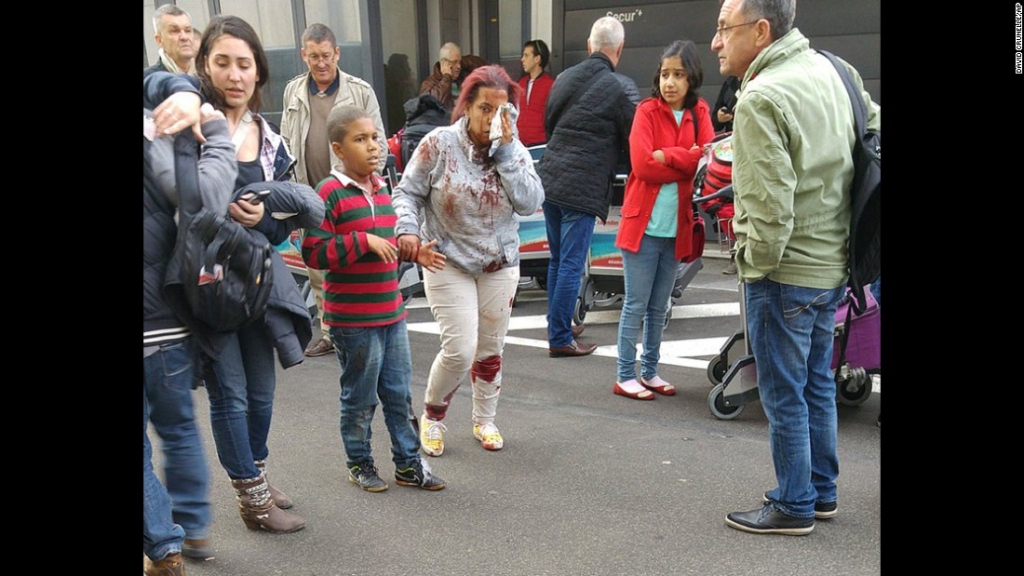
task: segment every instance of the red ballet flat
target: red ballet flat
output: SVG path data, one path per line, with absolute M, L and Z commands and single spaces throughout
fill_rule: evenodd
M 617 381 L 613 387 L 613 394 L 619 395 L 638 400 L 654 400 L 655 396 L 648 390 L 644 390 L 634 393 L 629 392 L 623 389 Z
M 656 375 L 650 382 L 641 377 L 639 381 L 641 385 L 650 390 L 666 396 L 672 396 L 676 394 L 676 390 L 674 386 L 665 381 L 659 376 Z

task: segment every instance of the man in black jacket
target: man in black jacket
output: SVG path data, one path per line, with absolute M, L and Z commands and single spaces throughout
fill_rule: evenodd
M 191 395 L 193 376 L 193 337 L 185 323 L 173 313 L 162 292 L 167 266 L 171 259 L 177 235 L 175 217 L 179 188 L 175 172 L 175 153 L 198 154 L 197 135 L 207 141 L 198 164 L 198 187 L 205 206 L 226 213 L 229 195 L 238 172 L 224 115 L 207 104 L 200 108 L 199 92 L 186 77 L 159 71 L 144 78 L 143 299 L 143 358 L 144 362 L 143 427 L 144 464 L 143 469 L 143 536 L 146 574 L 184 574 L 181 555 L 206 559 L 211 555 L 207 532 L 212 517 L 208 493 L 209 473 L 195 421 Z M 150 422 L 161 439 L 164 451 L 166 489 L 153 471 L 147 428 Z M 170 135 L 201 123 L 202 134 L 196 129 L 174 136 Z
M 615 169 L 627 145 L 635 106 L 613 72 L 624 47 L 624 28 L 616 18 L 606 16 L 595 21 L 587 42 L 589 58 L 561 73 L 556 79 L 549 96 L 545 117 L 545 129 L 548 139 L 547 147 L 537 169 L 545 190 L 546 199 L 543 206 L 551 255 L 547 279 L 549 356 L 554 357 L 591 355 L 597 345 L 580 343 L 575 339 L 582 331 L 582 325 L 573 329 L 571 323 L 596 217 L 606 221 L 610 205 Z

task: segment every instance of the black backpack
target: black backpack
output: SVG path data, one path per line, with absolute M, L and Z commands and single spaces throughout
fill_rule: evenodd
M 450 125 L 450 113 L 438 99 L 430 94 L 422 94 L 407 101 L 404 106 L 407 117 L 407 121 L 401 135 L 400 144 L 400 159 L 403 170 L 407 165 L 422 138 L 435 128 Z
M 165 291 L 173 292 L 185 302 L 193 319 L 201 323 L 198 328 L 214 332 L 233 332 L 262 316 L 266 309 L 274 279 L 272 272 L 272 256 L 274 249 L 262 234 L 254 234 L 226 214 L 216 213 L 203 206 L 199 190 L 198 163 L 198 146 L 190 131 L 185 131 L 175 139 L 174 150 L 176 182 L 179 198 L 179 223 L 175 248 L 165 285 Z
M 853 152 L 854 176 L 850 191 L 852 208 L 850 235 L 848 245 L 849 275 L 848 286 L 852 294 L 852 306 L 857 314 L 863 313 L 867 306 L 864 286 L 873 283 L 881 275 L 881 158 L 881 132 L 867 130 L 867 109 L 860 92 L 842 63 L 831 53 L 819 50 L 835 67 L 847 90 L 853 109 L 857 139 Z

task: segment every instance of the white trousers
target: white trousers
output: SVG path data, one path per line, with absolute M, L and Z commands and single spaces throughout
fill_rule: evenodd
M 442 420 L 452 397 L 467 375 L 471 374 L 473 405 L 473 423 L 483 425 L 494 421 L 501 382 L 501 358 L 511 312 L 512 303 L 519 280 L 519 266 L 509 267 L 474 277 L 450 265 L 438 273 L 425 273 L 424 283 L 425 293 L 435 320 L 439 323 L 441 349 L 431 367 L 425 397 L 425 408 L 427 417 L 434 420 Z

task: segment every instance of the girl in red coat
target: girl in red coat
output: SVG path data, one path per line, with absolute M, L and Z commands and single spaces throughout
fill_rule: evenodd
M 659 376 L 660 346 L 667 312 L 679 262 L 698 248 L 693 246 L 692 184 L 702 149 L 714 136 L 708 104 L 697 95 L 703 76 L 697 49 L 692 41 L 675 41 L 663 52 L 653 84 L 652 95 L 638 105 L 633 122 L 629 142 L 632 171 L 627 181 L 620 225 L 615 244 L 622 252 L 625 283 L 625 294 L 618 332 L 618 372 L 613 393 L 635 399 L 654 400 L 654 394 L 675 395 L 675 388 Z M 640 377 L 638 382 L 636 366 L 636 342 L 642 321 L 644 327 Z

